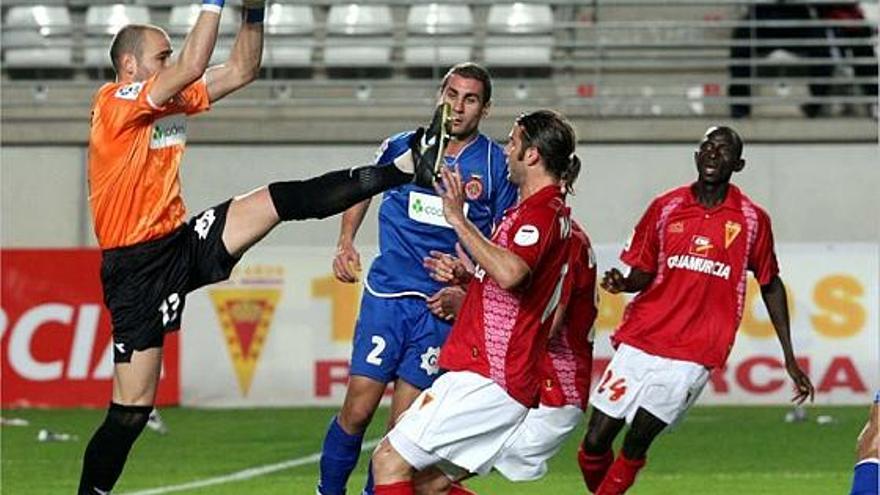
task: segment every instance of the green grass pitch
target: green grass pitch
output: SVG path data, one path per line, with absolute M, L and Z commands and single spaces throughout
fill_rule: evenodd
M 867 407 L 810 407 L 808 422 L 785 424 L 785 407 L 696 407 L 676 432 L 661 436 L 651 449 L 648 464 L 629 493 L 636 495 L 706 494 L 711 495 L 771 494 L 824 495 L 848 493 L 853 463 L 855 439 L 867 417 Z M 332 408 L 211 410 L 172 407 L 161 412 L 171 431 L 163 437 L 147 429 L 134 448 L 115 494 L 123 494 L 222 476 L 246 469 L 307 457 L 319 452 L 326 424 L 335 412 Z M 76 492 L 82 452 L 92 432 L 104 416 L 101 410 L 4 410 L 3 418 L 18 417 L 31 421 L 29 426 L 2 426 L 0 441 L 2 464 L 0 491 L 4 494 L 55 494 Z M 583 434 L 581 429 L 572 436 L 558 456 L 551 462 L 549 475 L 537 482 L 513 484 L 495 474 L 468 482 L 480 495 L 497 494 L 561 495 L 586 493 L 574 460 L 577 443 Z M 318 469 L 314 461 L 302 465 L 245 480 L 167 493 L 217 494 L 313 494 Z M 40 443 L 36 439 L 39 428 L 76 434 L 77 441 Z M 349 484 L 349 494 L 358 495 L 363 484 L 366 453 Z M 384 409 L 378 413 L 366 438 L 377 438 L 387 417 Z M 831 424 L 818 425 L 814 418 L 825 413 L 835 418 Z

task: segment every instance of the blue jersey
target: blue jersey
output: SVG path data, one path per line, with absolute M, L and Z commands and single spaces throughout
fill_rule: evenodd
M 441 284 L 432 280 L 423 266 L 423 259 L 432 249 L 453 254 L 457 236 L 443 215 L 442 201 L 434 190 L 408 184 L 384 192 L 379 212 L 379 254 L 372 264 L 366 280 L 366 289 L 379 297 L 419 296 L 427 298 L 441 288 Z M 508 181 L 507 162 L 501 147 L 482 133 L 464 148 L 456 157 L 446 157 L 447 166 L 459 165 L 466 195 L 465 213 L 468 217 L 487 237 L 506 209 L 513 205 L 517 196 L 517 188 Z M 407 151 L 410 132 L 406 132 L 391 137 L 383 143 L 376 163 L 389 163 L 396 157 Z

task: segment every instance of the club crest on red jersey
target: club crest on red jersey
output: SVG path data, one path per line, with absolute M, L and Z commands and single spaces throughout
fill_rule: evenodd
M 725 249 L 729 248 L 729 247 L 734 241 L 742 230 L 741 224 L 731 221 L 727 221 L 725 225 Z
M 695 235 L 692 237 L 692 241 L 689 253 L 691 254 L 703 257 L 707 257 L 710 253 L 714 246 L 712 245 L 711 241 L 708 237 L 700 235 Z

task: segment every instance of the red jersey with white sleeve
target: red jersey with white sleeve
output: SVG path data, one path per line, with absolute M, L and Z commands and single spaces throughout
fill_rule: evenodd
M 655 198 L 636 227 L 632 237 L 622 252 L 620 259 L 629 266 L 655 275 L 653 282 L 628 305 L 622 322 L 612 338 L 615 346 L 622 342 L 654 355 L 698 363 L 710 368 L 722 366 L 730 353 L 743 312 L 746 293 L 747 271 L 752 271 L 759 284 L 766 285 L 779 273 L 769 215 L 731 183 L 725 199 L 719 206 L 709 209 L 699 204 L 690 186 L 680 187 Z
M 572 237 L 569 243 L 568 269 L 564 279 L 559 308 L 563 313 L 560 330 L 549 340 L 544 358 L 542 375 L 544 379 L 541 390 L 540 403 L 549 407 L 576 406 L 585 411 L 589 395 L 592 367 L 594 324 L 598 309 L 596 286 L 597 271 L 595 257 L 590 240 L 584 229 L 572 220 Z
M 504 290 L 478 265 L 456 321 L 440 353 L 439 367 L 452 371 L 471 371 L 493 380 L 513 398 L 527 407 L 537 407 L 540 388 L 540 368 L 554 314 L 562 289 L 563 269 L 568 259 L 568 241 L 571 235 L 570 212 L 560 188 L 554 185 L 545 187 L 507 211 L 493 234 L 492 242 L 520 257 L 531 269 L 529 279 L 512 290 Z

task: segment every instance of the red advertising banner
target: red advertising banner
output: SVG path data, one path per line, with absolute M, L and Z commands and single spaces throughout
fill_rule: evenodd
M 2 371 L 2 407 L 106 407 L 110 399 L 113 367 L 110 316 L 103 302 L 100 278 L 100 251 L 96 249 L 0 249 L 0 330 L 2 349 L 0 364 Z M 175 332 L 165 339 L 165 361 L 157 399 L 158 406 L 178 404 L 180 395 L 178 336 Z
M 337 282 L 330 269 L 329 247 L 256 246 L 236 267 L 230 280 L 190 294 L 183 322 L 186 330 L 181 336 L 181 403 L 190 407 L 338 406 L 343 402 L 349 377 L 349 362 L 362 285 Z M 865 404 L 880 385 L 878 370 L 878 262 L 880 253 L 874 244 L 785 244 L 778 246 L 790 308 L 792 337 L 797 358 L 815 386 L 817 404 Z M 700 398 L 700 404 L 787 404 L 793 395 L 793 386 L 784 366 L 780 345 L 756 282 L 751 278 L 745 295 L 743 318 L 727 365 L 714 371 Z M 601 291 L 596 331 L 593 377 L 594 390 L 614 352 L 609 338 L 624 314 L 630 298 Z M 619 245 L 595 245 L 599 271 L 618 265 Z M 384 359 L 384 348 L 375 342 L 367 350 L 373 358 Z M 362 260 L 369 260 L 376 251 L 361 249 Z

